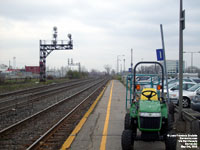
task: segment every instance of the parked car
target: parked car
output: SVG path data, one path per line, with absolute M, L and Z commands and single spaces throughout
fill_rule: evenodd
M 200 78 L 191 78 L 191 79 L 193 82 L 200 83 Z
M 168 87 L 173 85 L 174 84 L 179 82 L 179 79 L 170 79 L 168 82 Z M 183 82 L 198 83 L 193 80 L 189 78 L 183 78 Z M 166 85 L 165 83 L 165 87 L 166 89 Z
M 172 85 L 178 82 L 180 80 L 176 79 L 172 79 L 168 81 L 168 88 L 171 84 Z M 165 85 L 166 87 L 166 84 Z
M 148 76 L 138 76 L 136 77 L 136 81 L 140 82 L 149 81 L 150 81 L 151 77 L 150 79 L 150 76 L 146 75 Z
M 182 103 L 184 108 L 190 107 L 191 101 L 191 99 L 195 96 L 197 92 L 200 92 L 200 84 L 197 84 L 193 86 L 187 90 L 183 90 L 183 98 Z M 178 104 L 179 95 L 179 91 L 174 91 L 170 93 L 169 94 L 170 101 L 174 102 L 172 103 Z
M 179 83 L 178 82 L 173 84 L 171 84 L 168 88 L 170 94 L 171 92 L 179 90 Z M 193 82 L 183 82 L 183 90 L 187 90 L 193 86 L 197 84 Z M 166 94 L 167 93 L 167 89 L 164 89 L 164 93 Z
M 199 90 L 193 98 L 192 97 L 191 103 L 191 107 L 192 109 L 200 112 L 200 92 Z

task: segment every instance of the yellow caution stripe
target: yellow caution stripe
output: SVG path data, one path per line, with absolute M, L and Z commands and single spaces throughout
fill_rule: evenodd
M 94 102 L 89 109 L 85 114 L 78 124 L 67 139 L 64 143 L 61 148 L 61 150 L 68 150 L 70 147 L 76 136 L 82 127 L 89 116 L 91 112 L 92 112 L 96 105 L 103 95 L 106 88 L 108 84 L 106 86 Z
M 112 98 L 113 84 L 114 84 L 112 80 L 112 84 L 110 94 L 108 103 L 107 107 L 106 118 L 105 120 L 103 133 L 100 147 L 100 150 L 106 150 L 106 147 L 107 135 L 109 122 L 110 112 Z

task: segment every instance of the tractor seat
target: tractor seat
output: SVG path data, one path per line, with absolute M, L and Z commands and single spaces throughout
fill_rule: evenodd
M 141 98 L 139 99 L 144 100 L 156 100 L 154 101 L 158 100 L 158 97 L 156 89 L 152 88 L 144 88 L 141 93 Z

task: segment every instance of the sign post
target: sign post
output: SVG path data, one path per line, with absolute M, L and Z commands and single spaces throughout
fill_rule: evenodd
M 169 105 L 169 96 L 168 83 L 168 76 L 166 64 L 166 58 L 165 51 L 164 38 L 162 24 L 160 24 L 160 28 L 161 34 L 162 45 L 163 49 L 162 48 L 163 52 L 164 65 L 165 75 L 166 81 L 167 95 L 167 99 Z

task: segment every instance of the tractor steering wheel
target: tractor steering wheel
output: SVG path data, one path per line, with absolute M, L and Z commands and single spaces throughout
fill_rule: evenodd
M 148 91 L 143 91 L 141 94 L 146 97 L 149 99 L 147 100 L 149 100 L 158 93 L 154 92 L 156 91 L 146 90 Z M 145 95 L 145 93 L 146 93 L 146 94 Z M 147 93 L 148 93 L 148 94 L 147 95 Z M 149 93 L 150 93 L 150 94 L 149 95 Z

